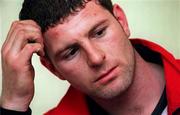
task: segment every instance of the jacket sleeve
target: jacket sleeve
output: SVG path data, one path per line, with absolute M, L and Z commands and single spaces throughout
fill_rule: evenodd
M 0 115 L 31 115 L 31 111 L 32 112 L 30 108 L 28 108 L 28 110 L 24 112 L 17 111 L 5 109 L 5 108 L 0 107 Z

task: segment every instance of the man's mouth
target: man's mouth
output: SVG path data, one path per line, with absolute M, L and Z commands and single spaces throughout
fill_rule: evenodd
M 97 82 L 101 84 L 106 84 L 114 79 L 117 75 L 117 71 L 118 67 L 116 66 L 114 67 L 113 67 L 105 72 L 99 75 L 101 76 L 99 77 L 95 80 L 96 84 Z

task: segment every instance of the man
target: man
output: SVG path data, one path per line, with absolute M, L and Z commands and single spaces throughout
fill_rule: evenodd
M 169 53 L 164 49 L 154 43 L 138 39 L 129 40 L 130 33 L 125 15 L 122 9 L 117 5 L 112 6 L 111 0 L 55 0 L 52 2 L 48 0 L 25 0 L 20 15 L 21 21 L 17 21 L 13 23 L 2 48 L 3 87 L 1 99 L 1 110 L 3 115 L 9 113 L 14 114 L 32 114 L 29 106 L 34 94 L 34 71 L 31 62 L 32 54 L 37 53 L 40 57 L 42 64 L 58 77 L 71 83 L 70 89 L 57 107 L 46 113 L 48 115 L 88 115 L 92 114 L 99 115 L 103 115 L 107 114 L 112 115 L 152 115 L 166 114 L 170 115 L 174 114 L 178 114 L 178 109 L 180 106 L 180 90 L 179 86 L 180 78 L 180 66 L 178 61 Z

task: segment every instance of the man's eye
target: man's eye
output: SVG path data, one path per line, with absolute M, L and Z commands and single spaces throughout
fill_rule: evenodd
M 69 49 L 66 51 L 65 52 L 63 56 L 63 59 L 68 60 L 70 60 L 74 58 L 78 52 L 79 51 L 79 47 L 77 46 L 73 46 L 73 47 Z
M 106 28 L 102 28 L 98 30 L 97 30 L 94 35 L 95 38 L 99 38 L 105 35 Z

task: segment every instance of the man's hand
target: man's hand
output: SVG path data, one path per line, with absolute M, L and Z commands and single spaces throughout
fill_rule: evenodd
M 3 108 L 20 111 L 25 111 L 27 110 L 32 99 L 34 95 L 34 75 L 35 77 L 34 69 L 31 63 L 31 59 L 33 54 L 36 53 L 40 56 L 44 56 L 44 50 L 43 39 L 40 28 L 34 21 L 30 20 L 26 20 L 24 21 L 16 21 L 12 24 L 8 34 L 6 40 L 3 45 L 1 50 L 2 66 L 2 88 L 1 101 L 1 105 Z

